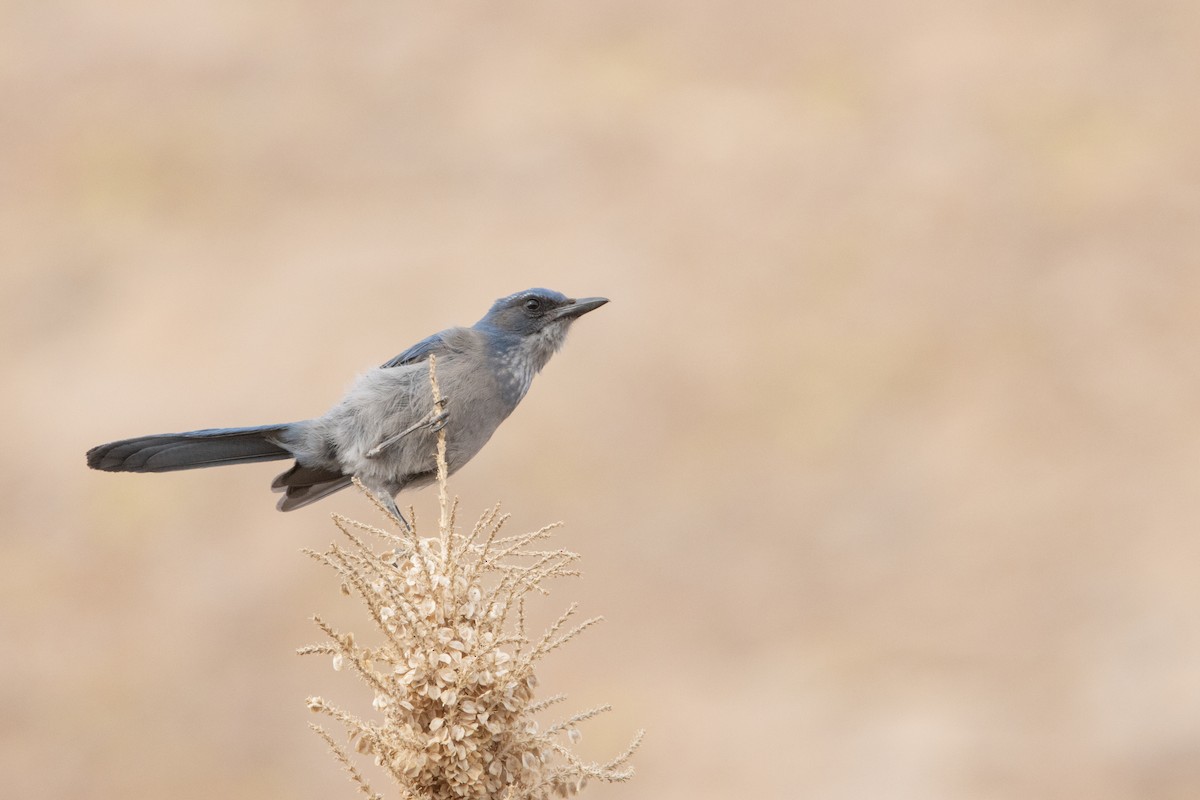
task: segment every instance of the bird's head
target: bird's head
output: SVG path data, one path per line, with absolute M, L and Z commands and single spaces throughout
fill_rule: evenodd
M 581 316 L 607 303 L 608 298 L 598 297 L 574 299 L 552 290 L 534 288 L 498 299 L 475 327 L 500 334 L 505 343 L 504 348 L 514 350 L 513 356 L 518 358 L 534 372 L 539 371 L 561 345 L 572 322 Z
M 580 316 L 601 306 L 608 302 L 607 298 L 598 297 L 575 299 L 549 289 L 535 288 L 498 299 L 478 324 L 506 333 L 527 336 L 542 334 L 552 330 L 560 330 L 564 333 L 571 323 Z

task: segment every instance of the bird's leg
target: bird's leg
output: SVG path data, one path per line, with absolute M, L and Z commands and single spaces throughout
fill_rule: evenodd
M 366 458 L 376 458 L 387 449 L 408 435 L 422 427 L 429 426 L 432 431 L 437 432 L 444 427 L 448 419 L 448 413 L 444 408 L 447 402 L 445 398 L 441 398 L 434 406 L 429 415 L 400 432 L 388 437 L 364 454 Z
M 414 532 L 410 524 L 398 508 L 392 495 L 386 492 L 377 492 L 376 496 L 386 509 L 409 533 Z
M 406 429 L 385 439 L 370 450 L 365 453 L 365 457 L 370 458 L 375 458 L 382 454 L 385 450 L 399 441 L 404 437 L 428 423 L 424 419 Z

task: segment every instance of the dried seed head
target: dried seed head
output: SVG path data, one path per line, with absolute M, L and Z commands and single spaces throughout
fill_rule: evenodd
M 553 528 L 502 538 L 497 535 L 505 519 L 496 507 L 485 513 L 469 536 L 457 532 L 442 483 L 442 525 L 436 537 L 421 539 L 414 531 L 392 534 L 343 520 L 338 525 L 350 544 L 333 546 L 324 555 L 326 563 L 340 573 L 342 592 L 358 587 L 378 631 L 374 647 L 364 647 L 317 619 L 332 643 L 303 650 L 332 654 L 334 669 L 355 674 L 373 691 L 373 712 L 364 719 L 313 696 L 306 700 L 311 711 L 324 713 L 346 726 L 355 751 L 373 759 L 401 787 L 400 795 L 429 800 L 504 798 L 534 800 L 577 794 L 589 777 L 620 782 L 632 775 L 627 764 L 641 737 L 608 764 L 589 764 L 566 754 L 558 734 L 565 731 L 568 743 L 577 744 L 581 737 L 577 725 L 605 709 L 588 710 L 556 724 L 540 725 L 534 715 L 560 698 L 534 703 L 537 659 L 568 641 L 588 624 L 563 628 L 573 607 L 539 639 L 524 630 L 523 599 L 545 592 L 551 579 L 577 574 L 573 565 L 579 556 L 564 550 L 544 552 L 539 545 Z M 322 732 L 351 777 L 369 797 L 378 797 L 350 762 L 350 756 Z M 377 551 L 360 533 L 369 530 L 386 541 L 386 550 Z

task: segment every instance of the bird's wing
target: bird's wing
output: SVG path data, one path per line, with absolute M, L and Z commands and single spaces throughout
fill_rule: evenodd
M 444 331 L 427 337 L 385 363 L 380 368 L 390 368 L 407 365 L 414 364 L 427 359 L 431 353 L 440 355 L 448 350 L 444 336 L 448 331 Z

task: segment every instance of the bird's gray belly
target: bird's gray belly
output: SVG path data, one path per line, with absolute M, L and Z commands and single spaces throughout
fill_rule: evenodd
M 367 455 L 374 447 L 416 424 L 430 419 L 432 402 L 426 363 L 411 367 L 374 370 L 361 377 L 340 405 L 315 422 L 309 449 L 312 456 L 324 461 L 331 456 L 344 473 L 356 475 L 368 485 L 403 487 L 432 482 L 436 464 L 437 435 L 423 423 L 371 458 Z M 439 384 L 446 401 L 447 420 L 445 426 L 448 467 L 452 473 L 467 463 L 484 445 L 513 408 L 491 380 L 481 380 L 451 361 L 439 363 Z

